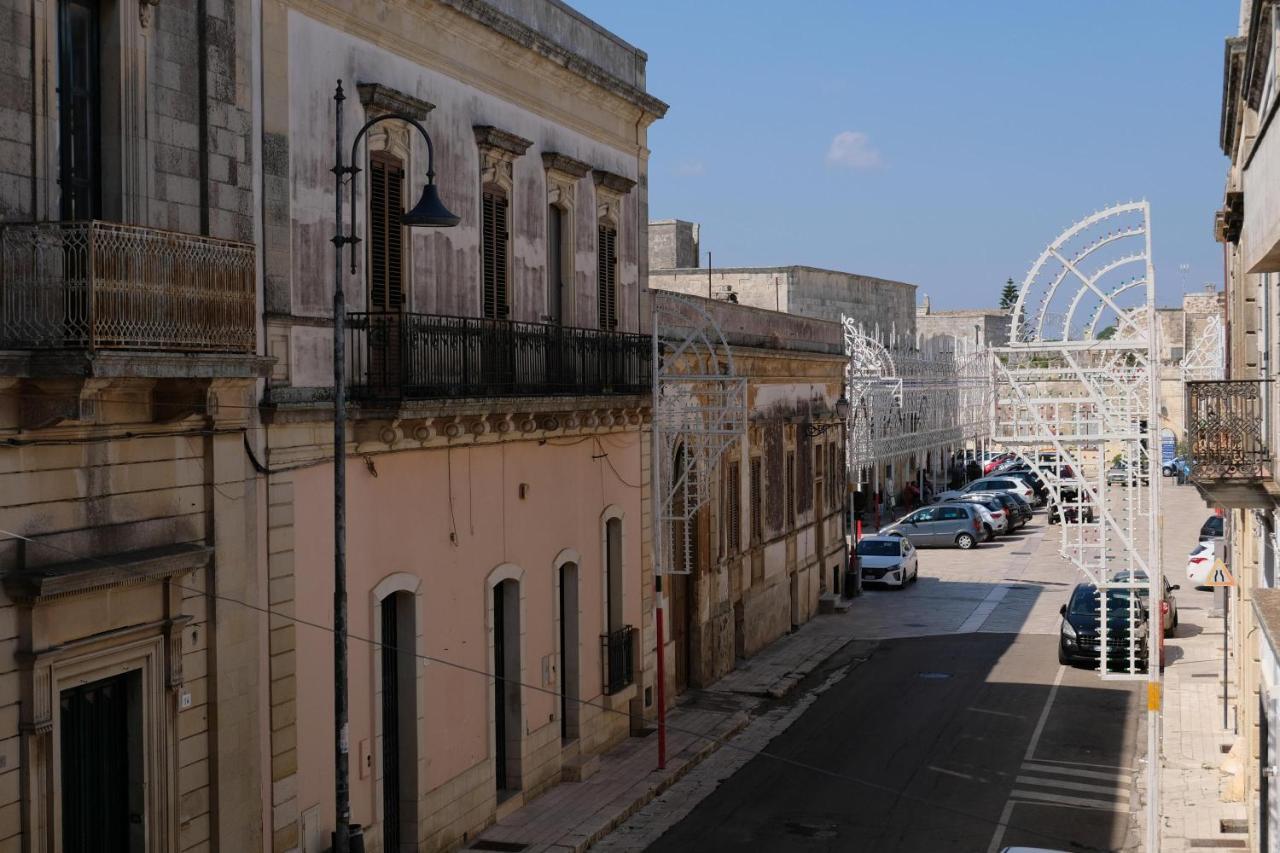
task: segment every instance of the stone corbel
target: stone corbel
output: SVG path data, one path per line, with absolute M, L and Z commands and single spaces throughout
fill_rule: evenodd
M 109 386 L 112 380 L 75 378 L 67 380 L 25 381 L 20 385 L 19 424 L 24 429 L 39 429 L 70 422 L 93 423 L 99 416 L 99 394 Z
M 492 126 L 480 125 L 472 127 L 481 156 L 481 175 L 483 184 L 494 184 L 502 187 L 509 192 L 513 189 L 513 164 L 515 159 L 523 155 L 532 144 L 532 141 Z
M 160 4 L 160 0 L 138 0 L 138 9 L 140 22 L 140 26 L 144 29 L 150 28 L 153 14 L 153 9 Z

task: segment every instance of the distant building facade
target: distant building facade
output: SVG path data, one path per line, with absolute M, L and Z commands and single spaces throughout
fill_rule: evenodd
M 1183 440 L 1185 432 L 1185 386 L 1187 359 L 1204 356 L 1196 353 L 1197 347 L 1209 343 L 1204 337 L 1223 325 L 1225 312 L 1224 293 L 1208 284 L 1202 292 L 1184 294 L 1181 308 L 1157 308 L 1157 320 L 1160 326 L 1159 343 L 1159 399 L 1162 437 L 1172 437 L 1176 445 Z M 1211 378 L 1205 375 L 1191 378 Z
M 929 297 L 925 295 L 917 309 L 916 322 L 916 339 L 920 349 L 936 352 L 946 350 L 955 351 L 955 344 L 960 343 L 972 349 L 990 346 L 1003 346 L 1008 342 L 1010 319 L 1009 313 L 999 309 L 969 309 L 937 311 L 932 309 Z

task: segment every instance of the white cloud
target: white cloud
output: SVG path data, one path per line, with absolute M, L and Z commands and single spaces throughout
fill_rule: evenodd
M 705 164 L 699 160 L 693 161 L 683 161 L 678 164 L 675 171 L 677 175 L 684 176 L 699 176 L 704 175 L 706 171 Z
M 872 145 L 868 134 L 858 131 L 842 131 L 833 138 L 825 157 L 827 166 L 854 169 L 873 169 L 882 166 L 882 159 L 878 150 Z

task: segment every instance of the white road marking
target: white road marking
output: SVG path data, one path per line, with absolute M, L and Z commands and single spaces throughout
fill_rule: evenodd
M 972 712 L 1018 719 L 1024 719 L 1023 715 L 1016 714 L 974 707 L 970 707 L 965 710 Z
M 1098 793 L 1118 797 L 1128 797 L 1128 791 L 1111 787 L 1037 777 L 1019 775 L 1015 779 L 1016 783 L 1088 793 Z
M 1006 802 L 999 819 L 996 830 L 988 849 L 988 853 L 1000 853 L 1001 845 L 1008 823 L 1011 818 L 1015 802 L 1011 799 Z
M 977 631 L 998 606 L 1000 602 L 1007 594 L 1011 587 L 1001 584 L 991 591 L 975 609 L 962 625 L 957 629 L 956 633 L 972 633 Z
M 1121 771 L 1121 773 L 1130 774 L 1137 772 L 1138 768 L 1134 767 L 1104 764 L 1043 758 L 1036 758 L 1033 762 L 1044 764 L 1061 765 L 1075 767 L 1088 767 L 1109 770 Z
M 926 769 L 942 774 L 952 776 L 972 781 L 982 781 L 978 777 L 971 775 L 931 765 Z
M 1046 803 L 1122 813 L 1127 813 L 1131 810 L 1129 804 L 1081 797 L 1074 797 L 1015 789 L 1011 795 L 1021 800 Z
M 1088 770 L 1082 770 L 1071 767 L 1066 767 L 1043 763 L 1044 759 L 1039 759 L 1035 762 L 1024 762 L 1022 769 L 1033 772 L 1039 772 L 1124 783 L 1130 782 L 1130 776 L 1113 773 L 1104 773 Z

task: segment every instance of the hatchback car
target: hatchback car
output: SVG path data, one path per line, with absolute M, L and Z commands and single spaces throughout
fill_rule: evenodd
M 978 508 L 982 518 L 987 541 L 991 541 L 998 535 L 1007 534 L 1010 530 L 1010 522 L 1007 514 L 1002 504 L 998 501 L 986 494 L 966 494 L 946 503 L 962 503 L 969 504 Z
M 916 549 L 908 538 L 900 536 L 875 535 L 864 537 L 858 541 L 856 550 L 862 578 L 864 584 L 882 584 L 893 587 L 902 588 L 918 579 L 918 561 Z
M 1212 539 L 1207 539 L 1198 542 L 1189 554 L 1186 571 L 1188 582 L 1196 586 L 1202 586 L 1208 584 L 1216 559 L 1215 544 Z
M 1199 539 L 1201 542 L 1224 536 L 1224 517 L 1216 514 L 1208 517 L 1200 529 Z
M 1010 476 L 1008 477 L 986 477 L 976 480 L 959 490 L 943 492 L 938 495 L 938 500 L 949 500 L 965 494 L 993 491 L 1009 491 L 1019 495 L 1029 502 L 1035 502 L 1035 490 L 1020 478 Z
M 930 546 L 955 546 L 965 550 L 974 547 L 984 535 L 983 523 L 977 508 L 968 504 L 957 503 L 930 506 L 920 509 L 881 530 L 878 534 L 906 537 L 915 547 Z
M 1100 657 L 1100 598 L 1098 588 L 1092 584 L 1079 584 L 1074 589 L 1067 604 L 1061 607 L 1060 639 L 1058 653 L 1059 664 L 1067 665 L 1097 665 Z M 1148 664 L 1148 638 L 1147 611 L 1140 598 L 1131 600 L 1129 590 L 1109 588 L 1106 592 L 1108 671 L 1116 672 L 1129 670 L 1131 638 L 1135 646 L 1137 671 L 1145 672 Z
M 1161 614 L 1162 630 L 1165 637 L 1172 637 L 1178 625 L 1178 611 L 1177 602 L 1173 592 L 1180 589 L 1180 585 L 1170 583 L 1166 575 L 1162 580 L 1163 590 L 1161 604 Z M 1123 582 L 1129 579 L 1130 573 L 1125 570 L 1116 574 L 1114 580 Z M 1144 588 L 1140 592 L 1143 604 L 1149 609 L 1149 591 Z M 1147 582 L 1148 577 L 1145 572 L 1139 571 L 1134 574 L 1134 578 L 1140 582 Z
M 1010 520 L 1010 530 L 1024 526 L 1032 519 L 1034 514 L 1030 503 L 1019 495 L 1012 492 L 998 491 L 997 492 L 975 493 L 990 496 L 1001 502 Z

